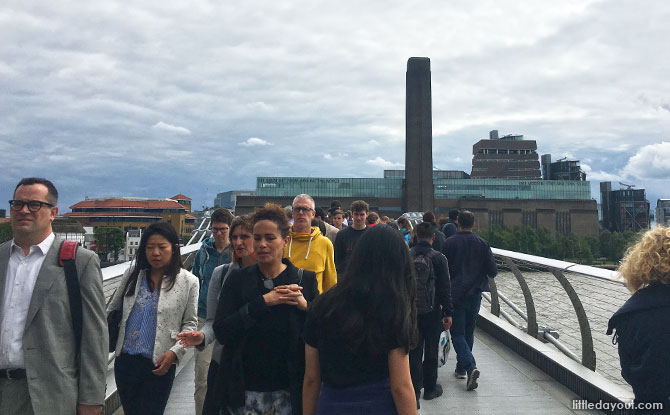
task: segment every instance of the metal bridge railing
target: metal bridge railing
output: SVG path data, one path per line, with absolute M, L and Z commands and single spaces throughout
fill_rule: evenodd
M 607 379 L 630 391 L 630 386 L 621 378 L 618 352 L 610 337 L 606 335 L 607 323 L 612 314 L 629 298 L 630 294 L 616 272 L 588 266 L 492 248 L 499 268 L 499 275 L 490 281 L 491 293 L 485 293 L 484 298 L 490 302 L 491 313 L 506 320 L 529 335 L 546 343 L 550 343 L 567 356 L 593 371 L 597 371 Z

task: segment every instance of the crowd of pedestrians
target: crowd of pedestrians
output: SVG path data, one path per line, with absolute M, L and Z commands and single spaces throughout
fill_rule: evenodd
M 14 240 L 0 245 L 0 414 L 103 414 L 108 350 L 115 352 L 114 375 L 124 414 L 163 414 L 171 391 L 177 365 L 190 347 L 196 348 L 195 391 L 196 414 L 251 415 L 416 414 L 422 400 L 436 399 L 444 392 L 438 380 L 438 342 L 443 331 L 449 332 L 456 355 L 455 378 L 465 379 L 464 390 L 476 390 L 481 374 L 473 354 L 474 330 L 483 294 L 498 271 L 488 242 L 473 233 L 476 216 L 467 210 L 450 211 L 448 221 L 439 224 L 433 212 L 425 212 L 422 222 L 414 225 L 404 216 L 394 220 L 371 211 L 366 201 L 355 200 L 347 210 L 336 200 L 327 211 L 316 206 L 312 196 L 298 194 L 289 208 L 270 204 L 248 216 L 235 217 L 223 208 L 211 214 L 211 236 L 201 244 L 190 273 L 182 264 L 179 236 L 169 223 L 153 223 L 143 232 L 136 256 L 106 308 L 98 257 L 81 247 L 72 249 L 72 258 L 63 257 L 69 245 L 55 238 L 50 225 L 58 212 L 56 187 L 47 179 L 27 178 L 18 183 L 9 207 Z M 609 328 L 616 329 L 623 370 L 640 401 L 656 401 L 668 396 L 668 384 L 658 380 L 661 361 L 669 335 L 650 336 L 649 319 L 667 321 L 670 233 L 664 228 L 650 232 L 628 255 L 621 270 L 634 296 L 613 318 Z

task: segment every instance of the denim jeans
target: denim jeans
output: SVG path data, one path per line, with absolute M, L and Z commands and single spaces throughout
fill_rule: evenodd
M 476 366 L 476 362 L 472 352 L 474 337 L 474 331 L 477 318 L 481 303 L 481 293 L 477 295 L 466 297 L 459 301 L 454 303 L 454 311 L 452 317 L 452 324 L 450 331 L 452 341 L 452 345 L 457 355 L 457 360 L 456 371 L 461 373 L 470 371 Z

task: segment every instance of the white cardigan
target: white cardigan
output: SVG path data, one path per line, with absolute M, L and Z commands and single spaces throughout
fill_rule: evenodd
M 197 303 L 199 291 L 199 279 L 186 269 L 182 269 L 175 278 L 174 285 L 170 290 L 166 290 L 166 284 L 162 284 L 158 302 L 155 342 L 153 353 L 153 361 L 155 365 L 160 355 L 171 349 L 176 355 L 179 362 L 186 352 L 185 348 L 176 341 L 177 334 L 183 331 L 193 331 L 197 329 Z M 145 276 L 144 269 L 139 273 L 134 293 L 131 297 L 124 296 L 124 288 L 132 270 L 131 266 L 124 274 L 120 284 L 113 297 L 107 309 L 107 313 L 121 308 L 121 302 L 123 306 L 123 311 L 115 353 L 116 357 L 120 355 L 123 345 L 127 320 L 132 309 L 142 280 Z

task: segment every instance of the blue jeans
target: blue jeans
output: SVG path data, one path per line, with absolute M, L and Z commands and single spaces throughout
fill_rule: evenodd
M 476 362 L 472 352 L 474 340 L 474 331 L 477 318 L 481 303 L 481 294 L 476 294 L 478 295 L 466 297 L 457 303 L 454 303 L 454 309 L 452 317 L 452 324 L 450 331 L 453 347 L 457 355 L 457 361 L 456 370 L 460 373 L 467 372 L 476 367 Z

